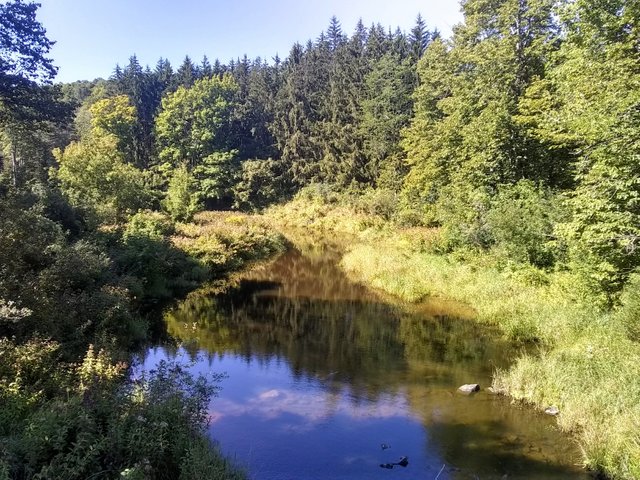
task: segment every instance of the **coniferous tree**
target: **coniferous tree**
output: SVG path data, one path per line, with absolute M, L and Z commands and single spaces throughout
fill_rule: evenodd
M 212 77 L 213 73 L 213 69 L 206 55 L 204 55 L 201 63 L 199 69 L 199 74 L 200 78 Z
M 363 141 L 362 148 L 367 160 L 367 179 L 370 184 L 395 190 L 400 190 L 406 170 L 403 153 L 400 147 L 400 133 L 407 125 L 411 117 L 412 109 L 412 95 L 414 78 L 413 68 L 409 59 L 402 59 L 391 53 L 387 53 L 374 63 L 364 80 L 364 96 L 362 100 L 362 114 L 359 120 L 359 127 Z
M 295 185 L 299 187 L 319 178 L 319 164 L 321 157 L 321 152 L 314 139 L 313 128 L 316 114 L 311 104 L 312 97 L 310 83 L 313 79 L 310 75 L 309 62 L 303 46 L 296 42 L 282 66 L 282 87 L 278 90 L 275 101 L 274 119 L 271 125 L 271 130 L 276 140 L 276 144 L 281 155 L 283 166 L 289 173 Z
M 342 31 L 342 28 L 336 16 L 332 16 L 330 20 L 329 26 L 327 30 L 327 40 L 329 44 L 329 48 L 333 51 L 337 50 L 345 41 L 345 37 Z
M 417 15 L 415 27 L 414 25 L 409 36 L 409 41 L 412 58 L 415 63 L 421 58 L 425 51 L 430 39 L 430 36 L 425 23 L 420 13 Z
M 378 23 L 370 27 L 367 37 L 367 40 L 365 48 L 366 56 L 370 63 L 372 64 L 378 61 L 389 49 L 389 41 L 385 31 L 381 24 Z
M 183 62 L 176 72 L 174 78 L 174 85 L 177 87 L 182 86 L 187 88 L 193 85 L 193 84 L 197 78 L 197 68 L 193 63 L 190 57 L 187 55 L 183 61 Z

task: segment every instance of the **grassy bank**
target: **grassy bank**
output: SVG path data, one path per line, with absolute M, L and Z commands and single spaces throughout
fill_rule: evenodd
M 0 478 L 131 479 L 241 479 L 246 475 L 222 457 L 206 435 L 208 403 L 216 393 L 219 376 L 193 377 L 181 365 L 164 363 L 135 379 L 131 378 L 130 353 L 137 343 L 144 341 L 149 321 L 142 314 L 148 307 L 244 266 L 247 262 L 269 256 L 284 248 L 283 237 L 251 217 L 227 213 L 201 213 L 191 223 L 175 224 L 158 212 L 139 212 L 125 225 L 103 227 L 80 238 L 66 237 L 55 223 L 29 212 L 19 215 L 0 215 L 1 226 L 13 235 L 2 236 L 5 272 L 0 281 Z M 30 249 L 11 239 L 31 237 L 43 242 Z M 39 285 L 38 296 L 33 296 L 31 285 Z
M 538 344 L 537 353 L 517 358 L 509 370 L 496 372 L 493 388 L 515 400 L 528 402 L 542 409 L 554 404 L 559 408 L 558 425 L 575 436 L 583 450 L 585 466 L 605 473 L 612 478 L 634 479 L 640 477 L 640 370 L 640 345 L 630 337 L 627 319 L 634 307 L 631 300 L 614 311 L 604 311 L 592 306 L 577 286 L 579 282 L 568 272 L 545 272 L 526 265 L 511 265 L 498 261 L 489 254 L 436 255 L 430 246 L 439 233 L 418 228 L 408 229 L 394 226 L 378 217 L 369 218 L 364 214 L 345 207 L 334 208 L 330 203 L 298 198 L 288 205 L 272 209 L 267 215 L 276 222 L 351 234 L 355 240 L 342 261 L 342 266 L 354 279 L 410 302 L 417 302 L 425 296 L 441 296 L 465 302 L 475 310 L 477 321 L 497 326 L 505 336 L 515 341 Z

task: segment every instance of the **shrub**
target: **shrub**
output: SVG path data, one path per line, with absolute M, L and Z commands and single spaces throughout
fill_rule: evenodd
M 174 220 L 185 221 L 189 221 L 193 216 L 201 207 L 200 200 L 197 191 L 197 186 L 194 178 L 185 165 L 181 165 L 174 170 L 169 181 L 168 189 L 162 205 L 165 210 Z
M 162 361 L 154 371 L 140 373 L 136 379 L 125 378 L 126 364 L 114 362 L 104 350 L 97 350 L 90 346 L 83 360 L 76 364 L 60 364 L 60 344 L 36 338 L 23 345 L 17 345 L 6 339 L 0 339 L 0 399 L 3 407 L 0 411 L 0 478 L 63 478 L 71 480 L 89 478 L 115 478 L 122 472 L 142 474 L 139 478 L 195 478 L 192 473 L 202 466 L 207 471 L 225 472 L 232 478 L 235 474 L 232 467 L 217 454 L 205 437 L 208 403 L 217 390 L 216 384 L 223 376 L 193 377 L 186 366 Z
M 398 194 L 394 191 L 381 189 L 368 189 L 361 195 L 357 197 L 356 208 L 366 214 L 378 216 L 386 220 L 392 220 L 397 214 L 399 202 Z
M 487 228 L 497 248 L 503 251 L 505 257 L 513 261 L 535 265 L 541 267 L 549 267 L 553 264 L 558 252 L 553 234 L 554 225 L 561 215 L 560 202 L 548 192 L 538 187 L 531 181 L 523 180 L 514 185 L 504 186 L 500 188 L 497 194 L 491 201 L 491 205 L 486 216 L 486 222 Z
M 143 236 L 148 238 L 161 239 L 170 235 L 174 232 L 174 223 L 167 216 L 162 213 L 145 210 L 137 213 L 130 219 L 124 231 L 123 238 L 125 241 L 130 238 Z

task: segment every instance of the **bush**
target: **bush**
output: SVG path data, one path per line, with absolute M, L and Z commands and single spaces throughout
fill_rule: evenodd
M 443 251 L 450 251 L 462 247 L 487 248 L 493 244 L 490 227 L 487 223 L 487 214 L 490 208 L 491 200 L 488 193 L 479 189 L 471 190 L 452 185 L 441 195 L 436 208 L 435 220 L 443 227 L 439 249 Z
M 130 219 L 124 230 L 123 238 L 125 241 L 130 238 L 142 236 L 159 240 L 170 235 L 174 232 L 174 223 L 165 215 L 159 212 L 154 212 L 149 210 L 145 210 L 137 213 Z
M 491 205 L 486 217 L 487 228 L 497 249 L 502 251 L 505 257 L 513 261 L 530 264 L 540 267 L 548 267 L 553 265 L 558 253 L 557 244 L 553 235 L 554 226 L 561 215 L 560 202 L 548 192 L 538 187 L 531 181 L 523 180 L 514 185 L 504 186 L 500 188 L 497 194 L 491 201 Z
M 205 279 L 194 271 L 196 264 L 172 245 L 168 236 L 175 231 L 175 224 L 163 213 L 143 211 L 133 216 L 125 228 L 122 239 L 112 253 L 117 265 L 117 273 L 125 279 L 125 284 L 138 305 L 143 305 L 171 297 L 195 286 L 196 282 Z
M 187 169 L 186 165 L 181 165 L 174 170 L 169 181 L 168 189 L 164 200 L 161 202 L 164 209 L 174 220 L 185 221 L 189 221 L 197 211 L 201 209 L 200 199 L 197 193 L 197 187 L 195 179 Z
M 153 478 L 157 479 L 196 478 L 193 474 L 202 468 L 204 472 L 218 472 L 218 476 L 205 478 L 241 478 L 213 448 L 205 437 L 208 404 L 218 388 L 214 385 L 223 377 L 215 374 L 208 379 L 192 376 L 184 365 L 161 362 L 155 371 L 142 373 L 138 378 L 122 381 L 126 366 L 114 363 L 104 351 L 95 352 L 91 346 L 81 364 L 67 367 L 64 378 L 49 373 L 61 370 L 55 361 L 56 347 L 40 341 L 24 346 L 15 346 L 4 340 L 0 345 L 0 356 L 14 363 L 0 365 L 0 393 L 4 402 L 0 417 L 3 436 L 11 435 L 11 440 L 0 447 L 0 472 L 7 478 L 43 479 L 48 478 L 80 479 L 91 478 Z M 13 376 L 24 381 L 10 382 Z
M 398 194 L 394 191 L 381 189 L 368 189 L 357 198 L 356 205 L 357 210 L 370 215 L 378 216 L 389 221 L 395 218 L 397 214 L 399 202 Z

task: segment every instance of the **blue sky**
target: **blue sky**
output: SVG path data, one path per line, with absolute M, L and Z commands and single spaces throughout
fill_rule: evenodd
M 135 53 L 143 65 L 154 66 L 159 57 L 166 57 L 176 67 L 188 53 L 197 63 L 205 53 L 212 62 L 216 57 L 225 63 L 246 53 L 251 58 L 260 57 L 270 59 L 277 53 L 285 58 L 295 40 L 303 43 L 325 30 L 331 16 L 336 14 L 347 34 L 352 32 L 359 17 L 367 26 L 374 22 L 408 31 L 414 24 L 417 13 L 421 13 L 430 29 L 436 27 L 446 36 L 450 35 L 451 27 L 461 20 L 458 0 L 273 0 L 269 1 L 247 0 L 37 0 L 42 4 L 37 17 L 47 30 L 48 37 L 57 42 L 51 53 L 59 70 L 57 81 L 69 81 L 110 76 L 116 63 L 126 64 L 130 56 Z

